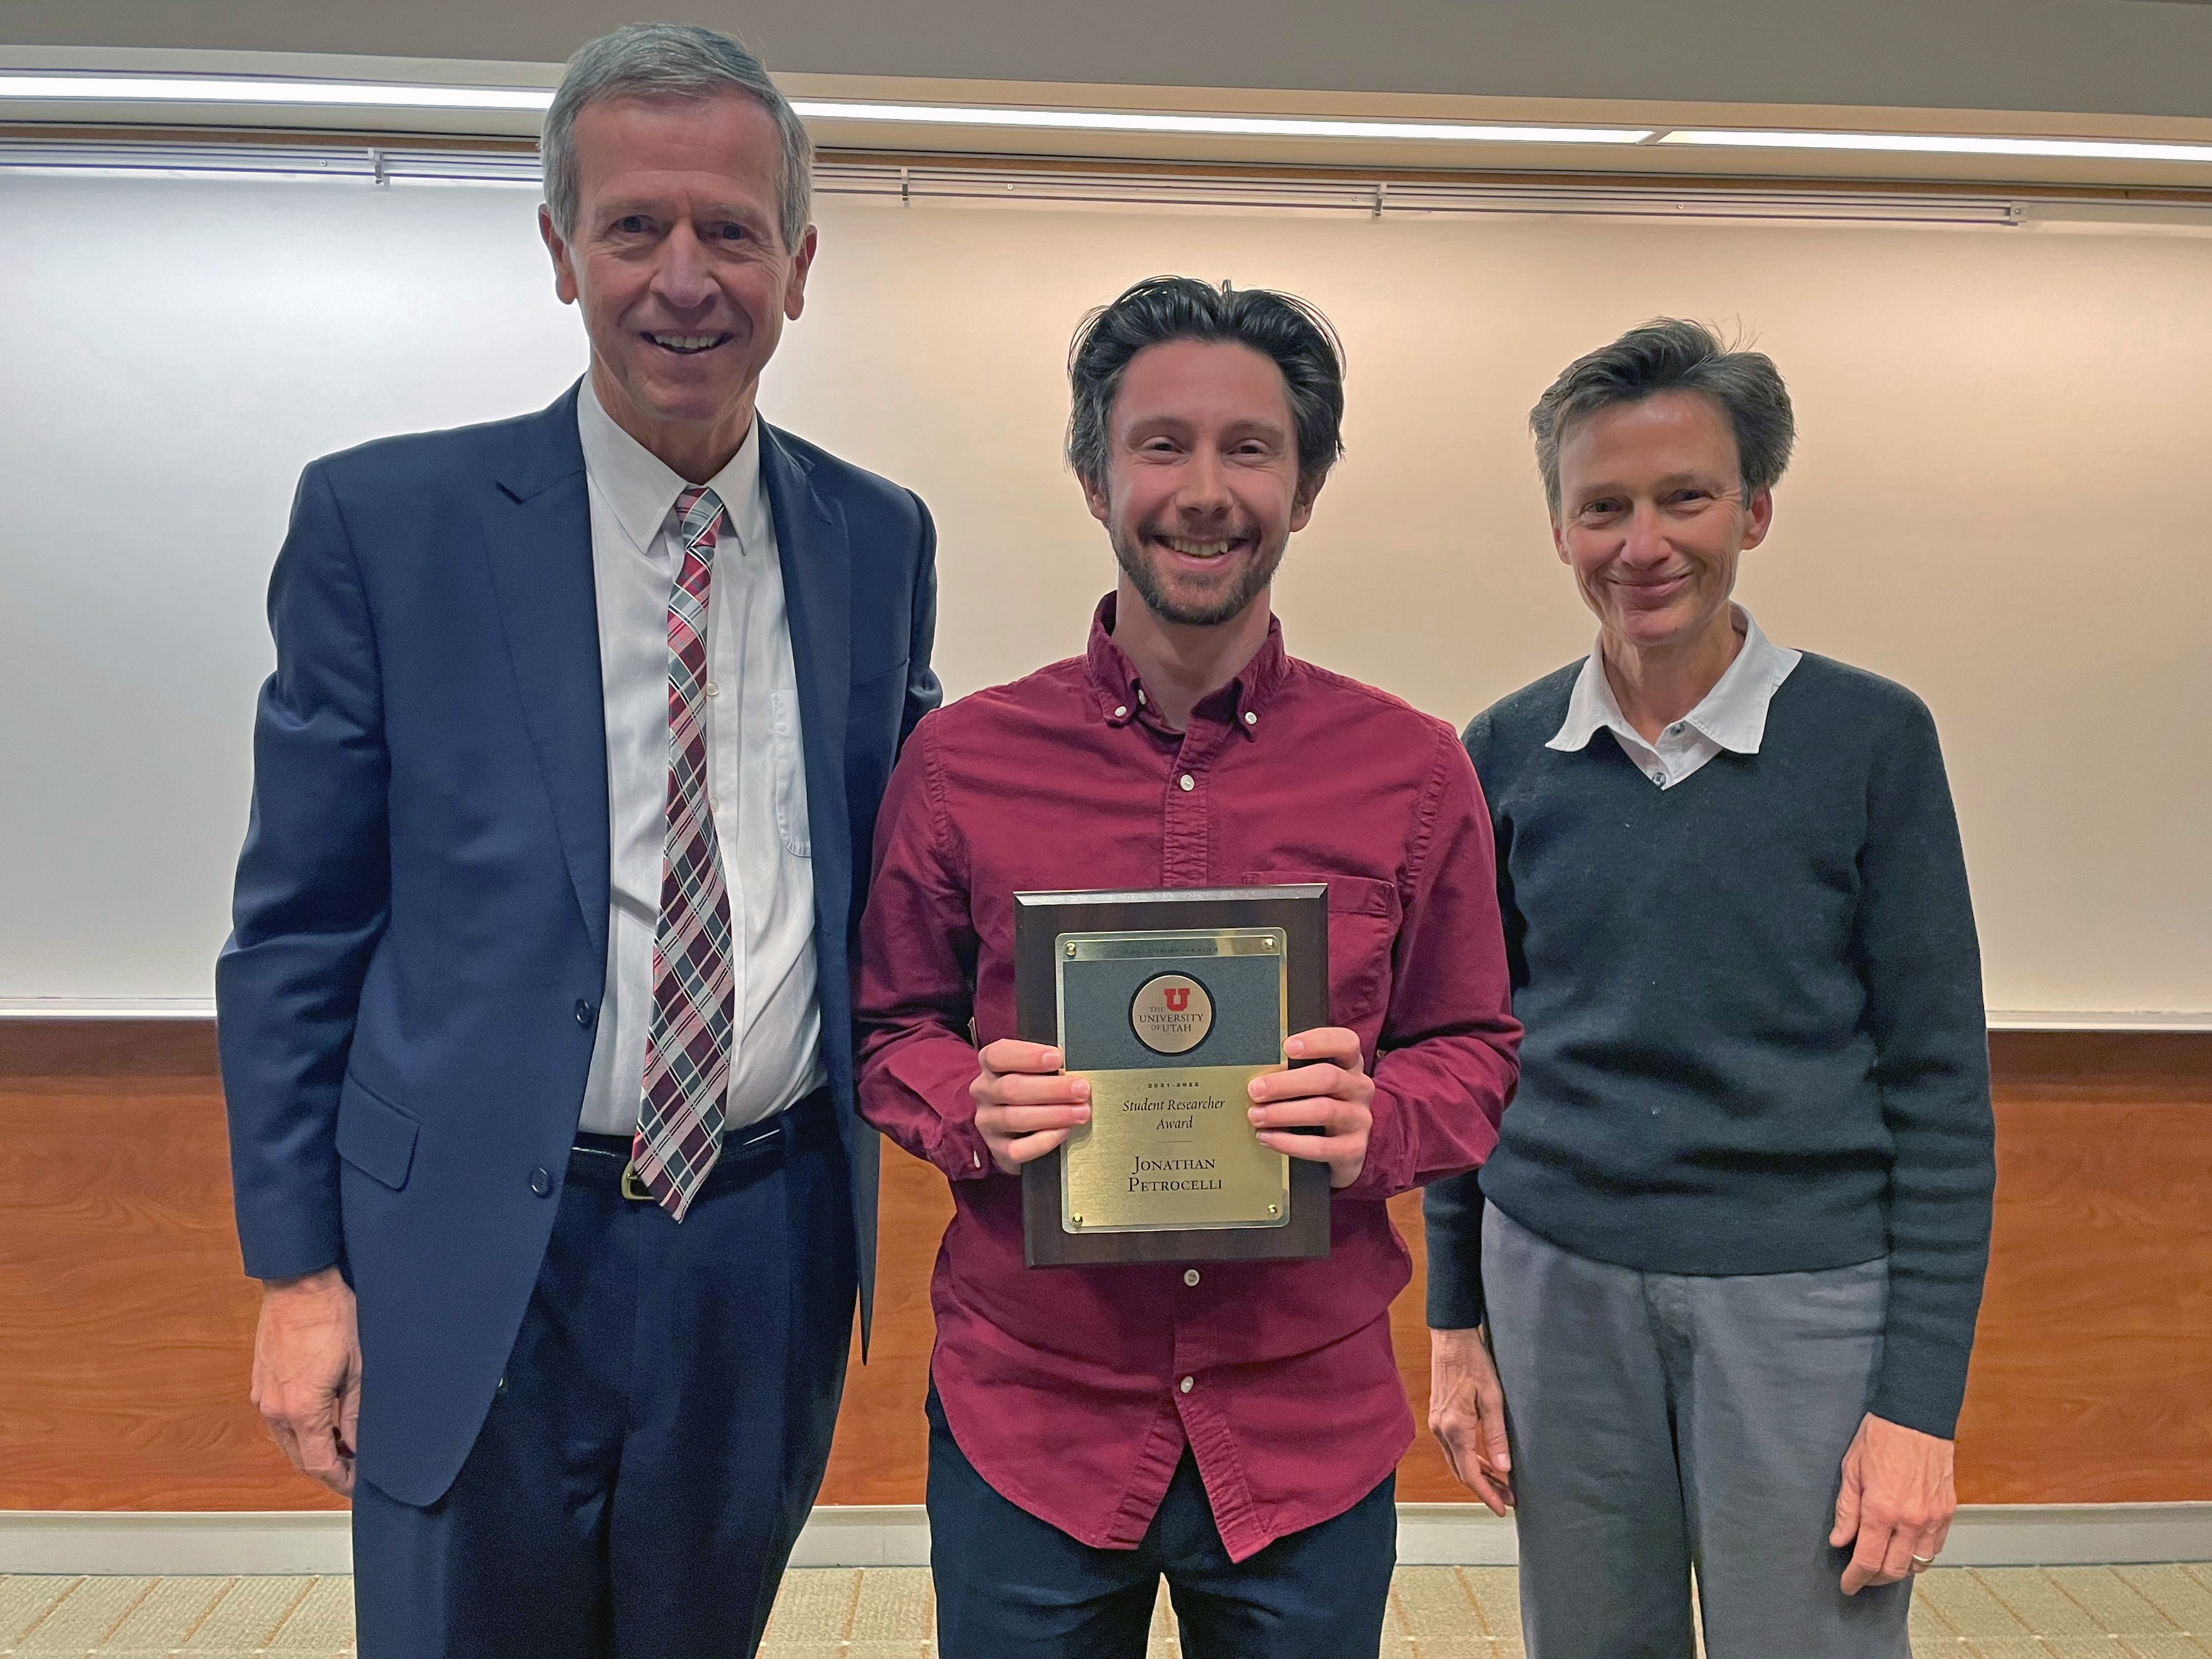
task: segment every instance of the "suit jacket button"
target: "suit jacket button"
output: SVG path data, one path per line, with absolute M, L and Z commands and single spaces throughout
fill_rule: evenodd
M 532 1191 L 536 1194 L 542 1197 L 550 1193 L 552 1182 L 548 1172 L 544 1167 L 532 1170 L 529 1177 L 529 1184 Z
M 592 1023 L 593 1011 L 589 1002 L 580 999 L 574 1005 L 574 1018 L 580 1027 L 589 1027 Z

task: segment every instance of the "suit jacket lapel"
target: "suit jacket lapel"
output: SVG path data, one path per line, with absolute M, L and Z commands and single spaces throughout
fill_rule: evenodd
M 491 573 L 526 726 L 546 783 L 557 834 L 585 926 L 599 958 L 605 961 L 609 914 L 610 838 L 605 721 L 588 497 L 575 411 L 578 386 L 526 428 L 511 456 L 499 466 L 482 521 Z
M 775 531 L 800 702 L 809 820 L 814 850 L 817 950 L 827 1014 L 832 990 L 840 1008 L 844 1001 L 846 930 L 852 878 L 843 761 L 851 668 L 852 560 L 843 514 L 811 486 L 806 464 L 765 421 L 761 426 L 761 463 Z

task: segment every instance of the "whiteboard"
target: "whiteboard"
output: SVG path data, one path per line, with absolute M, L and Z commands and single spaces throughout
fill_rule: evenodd
M 1352 220 L 1297 215 L 830 200 L 806 316 L 789 331 L 762 394 L 768 417 L 918 489 L 938 517 L 941 550 L 940 673 L 956 695 L 1077 651 L 1111 556 L 1060 459 L 1065 346 L 1076 317 L 1134 278 L 1165 270 L 1297 290 L 1332 316 L 1349 348 L 1347 456 L 1286 559 L 1276 596 L 1292 652 L 1386 687 L 1454 723 L 1589 648 L 1593 626 L 1551 550 L 1523 421 L 1530 401 L 1567 359 L 1656 313 L 1697 316 L 1753 332 L 1790 380 L 1802 435 L 1767 544 L 1747 558 L 1739 594 L 1772 637 L 1899 678 L 1929 702 L 1943 737 L 1967 848 L 1992 1007 L 2097 1024 L 2136 1011 L 2212 1013 L 2212 518 L 2203 504 L 2212 404 L 2212 238 L 2148 231 L 1702 224 L 1545 217 Z M 298 470 L 314 456 L 388 433 L 493 418 L 550 402 L 583 364 L 580 325 L 556 300 L 533 225 L 535 191 L 512 185 L 0 174 L 0 1007 L 204 1007 L 247 806 L 252 698 L 272 659 L 261 606 Z

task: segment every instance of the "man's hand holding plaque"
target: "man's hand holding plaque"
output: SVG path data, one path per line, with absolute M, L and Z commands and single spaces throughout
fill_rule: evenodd
M 969 1089 L 975 1105 L 975 1122 L 997 1169 L 1003 1174 L 1018 1175 L 1022 1165 L 1060 1146 L 1073 1128 L 1089 1121 L 1090 1080 L 1062 1072 L 1063 1057 L 1058 1048 L 1005 1037 L 985 1046 L 978 1054 L 980 1070 Z
M 1254 1103 L 1247 1113 L 1262 1145 L 1289 1156 L 1329 1165 L 1332 1188 L 1351 1185 L 1364 1165 L 1373 1091 L 1356 1033 L 1342 1027 L 1323 1027 L 1291 1036 L 1283 1047 L 1291 1068 L 1254 1079 L 1248 1089 Z M 1017 1175 L 1024 1164 L 1062 1146 L 1072 1130 L 1090 1120 L 1089 1079 L 1063 1073 L 1063 1056 L 1057 1048 L 1008 1038 L 991 1042 L 979 1053 L 980 1072 L 970 1086 L 976 1127 L 1000 1172 Z
M 1365 1162 L 1374 1088 L 1365 1072 L 1358 1035 L 1346 1028 L 1330 1026 L 1292 1035 L 1283 1046 L 1291 1069 L 1254 1079 L 1249 1091 L 1255 1103 L 1248 1115 L 1264 1146 L 1292 1157 L 1328 1164 L 1332 1189 L 1345 1188 L 1358 1179 Z

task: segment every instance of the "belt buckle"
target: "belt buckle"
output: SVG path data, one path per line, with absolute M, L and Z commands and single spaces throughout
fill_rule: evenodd
M 653 1202 L 653 1194 L 638 1180 L 636 1166 L 634 1160 L 626 1164 L 621 1176 L 620 1187 L 623 1198 L 634 1202 Z

